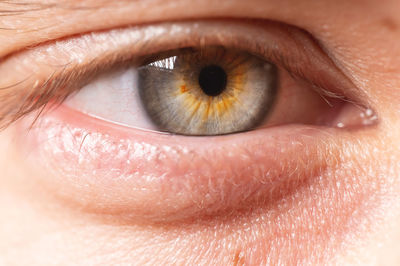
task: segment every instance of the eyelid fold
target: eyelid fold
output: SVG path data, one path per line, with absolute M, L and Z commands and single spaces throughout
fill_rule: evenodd
M 28 49 L 5 60 L 0 65 L 0 73 L 3 78 L 0 81 L 0 129 L 5 127 L 32 111 L 39 110 L 39 114 L 49 104 L 56 105 L 63 102 L 69 95 L 78 90 L 98 75 L 111 69 L 140 63 L 140 58 L 160 52 L 187 47 L 199 47 L 211 45 L 219 45 L 238 49 L 242 49 L 284 68 L 295 77 L 302 79 L 310 83 L 323 95 L 348 98 L 356 102 L 363 98 L 357 96 L 358 92 L 348 79 L 344 76 L 308 33 L 293 27 L 273 22 L 247 21 L 233 21 L 210 20 L 198 22 L 172 22 L 153 25 L 145 25 L 88 34 L 46 44 Z

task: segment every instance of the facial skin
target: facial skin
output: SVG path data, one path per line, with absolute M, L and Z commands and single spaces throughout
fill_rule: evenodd
M 251 0 L 247 1 L 237 0 L 213 1 L 209 0 L 117 1 L 60 1 L 25 4 L 0 2 L 0 45 L 0 76 L 6 76 L 1 66 L 5 59 L 18 55 L 25 48 L 81 34 L 149 23 L 190 20 L 197 21 L 214 18 L 242 20 L 246 18 L 271 20 L 291 25 L 309 32 L 354 86 L 356 90 L 377 114 L 379 121 L 377 125 L 349 131 L 325 131 L 309 130 L 300 132 L 302 149 L 290 146 L 294 150 L 277 152 L 278 157 L 265 155 L 275 150 L 274 132 L 261 131 L 250 136 L 264 141 L 263 151 L 258 150 L 257 159 L 267 165 L 279 165 L 277 172 L 271 174 L 271 182 L 275 184 L 280 173 L 285 179 L 292 170 L 300 177 L 297 185 L 282 183 L 275 194 L 261 189 L 261 197 L 246 201 L 237 195 L 230 201 L 216 200 L 202 209 L 186 198 L 170 197 L 166 189 L 161 194 L 151 193 L 138 196 L 129 189 L 135 184 L 129 180 L 122 184 L 107 180 L 100 184 L 85 186 L 83 170 L 68 181 L 58 170 L 63 168 L 63 160 L 55 157 L 57 153 L 46 153 L 46 157 L 35 157 L 47 144 L 38 144 L 32 149 L 29 134 L 37 134 L 34 129 L 29 133 L 22 130 L 32 117 L 24 118 L 0 132 L 0 259 L 0 264 L 9 265 L 207 265 L 319 265 L 335 264 L 342 265 L 399 265 L 400 230 L 400 120 L 400 46 L 400 33 L 400 1 L 350 0 Z M 55 115 L 45 115 L 43 121 L 68 121 L 72 129 L 101 128 L 100 132 L 109 134 L 108 143 L 115 143 L 116 127 L 94 122 L 88 127 L 85 118 L 59 112 Z M 230 178 L 242 187 L 252 182 L 235 174 L 241 170 L 248 179 L 254 156 L 237 164 L 224 157 L 226 151 L 215 150 L 216 161 L 224 161 L 236 169 L 222 179 L 223 183 Z M 194 139 L 186 146 L 163 137 L 152 138 L 119 128 L 118 137 L 134 143 L 140 139 L 151 144 L 156 140 L 171 145 L 179 153 L 185 148 L 204 146 L 201 140 Z M 204 190 L 196 189 L 207 174 L 201 172 L 188 189 L 198 204 L 214 188 L 216 198 L 233 187 L 205 186 Z M 188 164 L 178 171 L 182 177 L 199 169 Z M 222 146 L 235 140 L 228 137 L 218 142 Z M 48 158 L 52 168 L 41 166 L 46 164 L 43 158 Z M 294 137 L 282 138 L 278 140 L 290 142 Z M 146 160 L 146 154 L 137 160 L 141 163 Z M 177 214 L 170 210 L 176 206 Z M 39 167 L 33 162 L 38 158 Z M 157 168 L 168 172 L 168 168 Z M 169 206 L 166 199 L 173 201 Z

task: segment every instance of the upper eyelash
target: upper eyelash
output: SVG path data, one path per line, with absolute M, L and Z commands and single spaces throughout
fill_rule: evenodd
M 58 67 L 46 79 L 41 81 L 37 80 L 33 86 L 29 86 L 23 85 L 31 79 L 29 77 L 10 86 L 0 88 L 0 101 L 2 104 L 0 107 L 0 129 L 3 129 L 22 117 L 36 110 L 39 110 L 36 118 L 47 108 L 50 102 L 54 106 L 60 104 L 72 93 L 80 89 L 84 85 L 99 74 L 112 68 L 132 64 L 132 60 L 136 56 L 130 52 L 120 51 L 110 53 L 94 59 L 85 64 L 77 63 L 73 61 Z M 255 51 L 251 51 L 259 54 L 272 62 L 282 66 L 287 69 L 290 73 L 298 78 L 304 78 L 308 75 L 303 68 L 297 67 L 289 61 L 289 57 L 284 55 L 279 51 L 267 49 L 256 42 L 252 42 L 248 39 L 248 43 L 228 44 L 233 46 L 237 45 L 253 47 Z M 319 93 L 330 97 L 334 96 L 338 98 L 343 96 L 338 93 L 323 89 L 327 80 L 316 80 L 309 83 L 317 87 Z M 141 49 L 144 50 L 156 45 L 161 45 L 162 41 L 158 41 L 154 44 L 150 44 L 145 40 L 137 50 Z M 307 33 L 299 31 L 300 37 L 305 41 L 313 43 L 309 45 L 317 45 L 312 38 L 310 40 L 306 39 L 312 37 Z M 260 26 L 259 22 L 250 21 L 248 26 Z M 198 42 L 200 46 L 208 40 L 200 37 Z M 290 26 L 274 23 L 274 25 L 290 29 Z M 148 26 L 136 26 L 131 30 L 139 30 Z M 311 57 L 317 55 L 303 55 L 309 61 Z M 173 28 L 174 23 L 164 23 Z M 325 63 L 330 63 L 326 55 Z M 288 33 L 294 35 L 293 30 Z M 183 23 L 195 23 L 193 22 L 180 22 Z M 185 45 L 183 42 L 178 45 Z M 235 37 L 231 35 L 231 40 Z M 213 23 L 211 20 L 207 23 Z M 89 36 L 95 36 L 95 33 Z
M 37 81 L 28 91 L 25 86 L 19 86 L 28 81 L 29 77 L 15 84 L 6 87 L 0 88 L 0 101 L 2 104 L 0 107 L 0 130 L 4 129 L 14 122 L 34 111 L 39 110 L 33 122 L 34 123 L 47 107 L 50 102 L 54 108 L 58 106 L 71 94 L 78 90 L 88 82 L 120 60 L 116 57 L 109 60 L 107 65 L 105 61 L 93 61 L 88 65 L 79 65 L 70 63 L 63 66 L 56 70 L 45 80 L 41 82 Z M 13 98 L 13 94 L 16 99 L 12 99 L 13 102 L 16 101 L 20 103 L 20 107 L 15 109 L 7 103 L 7 99 Z M 9 90 L 14 89 L 13 92 Z

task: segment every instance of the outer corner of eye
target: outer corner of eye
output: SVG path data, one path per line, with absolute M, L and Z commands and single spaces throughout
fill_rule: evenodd
M 371 107 L 350 102 L 344 102 L 339 110 L 334 117 L 330 123 L 333 126 L 339 128 L 344 128 L 355 129 L 368 126 L 373 126 L 378 124 L 379 120 L 378 115 Z

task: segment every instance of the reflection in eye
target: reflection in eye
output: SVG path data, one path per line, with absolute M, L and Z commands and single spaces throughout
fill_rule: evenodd
M 276 68 L 271 64 L 244 52 L 228 50 L 218 46 L 198 49 L 186 49 L 177 51 L 171 56 L 150 63 L 139 68 L 139 87 L 142 103 L 150 117 L 160 130 L 176 133 L 194 135 L 216 135 L 248 130 L 256 126 L 263 121 L 273 102 L 277 81 L 277 75 Z

